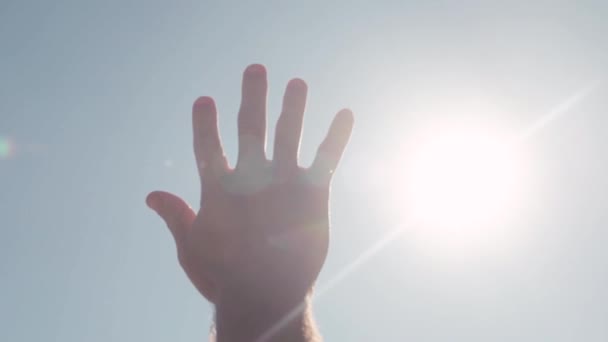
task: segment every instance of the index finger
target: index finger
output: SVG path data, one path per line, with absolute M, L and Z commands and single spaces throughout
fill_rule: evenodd
M 220 139 L 218 127 L 217 110 L 213 98 L 204 96 L 206 97 L 200 97 L 194 102 L 193 107 L 192 119 L 193 127 L 193 143 L 194 151 L 199 173 L 202 179 L 204 173 L 211 174 L 227 169 L 228 167 Z

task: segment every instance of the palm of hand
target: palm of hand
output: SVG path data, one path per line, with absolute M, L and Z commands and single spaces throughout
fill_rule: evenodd
M 265 158 L 265 105 L 267 88 L 266 73 L 261 65 L 252 65 L 244 72 L 242 101 L 239 116 L 239 158 L 235 169 L 230 169 L 224 156 L 217 128 L 217 113 L 213 100 L 207 97 L 199 98 L 195 103 L 193 111 L 194 146 L 202 183 L 201 207 L 197 215 L 179 197 L 163 192 L 153 192 L 148 197 L 148 205 L 159 213 L 167 223 L 176 240 L 180 263 L 195 286 L 207 299 L 216 304 L 227 296 L 239 296 L 248 300 L 265 301 L 301 300 L 310 290 L 324 262 L 328 248 L 329 225 L 328 204 L 330 179 L 347 142 L 352 126 L 352 114 L 346 109 L 337 114 L 326 138 L 319 148 L 317 157 L 309 169 L 302 169 L 296 164 L 307 88 L 304 82 L 297 79 L 290 81 L 285 94 L 282 113 L 277 124 L 274 159 L 270 161 Z

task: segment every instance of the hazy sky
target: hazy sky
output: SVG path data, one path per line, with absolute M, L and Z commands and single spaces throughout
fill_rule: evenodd
M 608 85 L 608 4 L 604 1 L 242 1 L 55 1 L 1 0 L 0 15 L 0 341 L 204 341 L 213 315 L 210 306 L 199 296 L 178 267 L 172 239 L 160 219 L 143 205 L 146 193 L 159 188 L 177 193 L 196 205 L 200 191 L 191 149 L 190 108 L 198 95 L 215 96 L 220 111 L 221 134 L 231 161 L 236 157 L 236 120 L 242 70 L 250 63 L 264 63 L 270 72 L 269 121 L 272 133 L 285 84 L 292 76 L 307 79 L 310 90 L 302 152 L 302 164 L 309 163 L 335 111 L 348 105 L 357 115 L 354 135 L 334 183 L 332 203 L 332 246 L 318 286 L 333 284 L 315 303 L 316 318 L 327 341 L 608 341 L 608 209 Z M 454 230 L 436 234 L 442 242 L 419 240 L 419 230 L 405 228 L 398 238 L 383 246 L 339 282 L 333 277 L 390 231 L 405 224 L 408 212 L 399 206 L 405 189 L 399 175 L 409 166 L 397 162 L 420 128 L 441 120 L 496 125 L 516 136 L 538 126 L 520 146 L 525 155 L 526 193 L 505 215 L 473 238 Z M 541 121 L 551 113 L 559 113 L 552 122 Z

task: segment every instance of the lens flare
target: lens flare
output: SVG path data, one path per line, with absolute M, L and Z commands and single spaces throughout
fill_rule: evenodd
M 15 152 L 15 144 L 13 140 L 7 137 L 0 136 L 0 159 L 4 160 L 5 159 L 9 159 L 14 156 Z

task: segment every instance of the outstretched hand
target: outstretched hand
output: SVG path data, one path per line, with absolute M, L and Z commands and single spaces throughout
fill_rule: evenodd
M 298 153 L 308 86 L 300 78 L 289 81 L 284 95 L 282 111 L 277 123 L 273 160 L 268 160 L 265 153 L 267 78 L 263 65 L 251 65 L 243 72 L 242 97 L 238 118 L 239 152 L 236 167 L 231 169 L 224 154 L 218 131 L 218 116 L 214 101 L 209 97 L 200 97 L 193 105 L 193 124 L 194 150 L 201 180 L 201 204 L 197 214 L 183 199 L 166 192 L 156 191 L 147 195 L 147 204 L 163 218 L 176 241 L 179 262 L 194 285 L 215 306 L 228 305 L 232 301 L 244 302 L 254 306 L 267 306 L 280 311 L 291 308 L 303 300 L 309 294 L 325 260 L 328 249 L 329 225 L 328 205 L 330 180 L 348 141 L 353 126 L 353 115 L 348 109 L 341 110 L 336 116 L 309 169 L 298 166 Z

